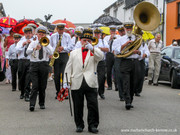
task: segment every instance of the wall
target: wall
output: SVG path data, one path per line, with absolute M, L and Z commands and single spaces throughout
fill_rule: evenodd
M 180 2 L 180 0 L 177 0 L 173 2 L 167 4 L 167 9 L 166 24 L 166 44 L 169 45 L 171 44 L 173 39 L 180 40 L 180 27 L 177 27 L 177 18 L 178 20 L 177 16 L 178 16 L 177 14 L 178 10 L 177 3 Z

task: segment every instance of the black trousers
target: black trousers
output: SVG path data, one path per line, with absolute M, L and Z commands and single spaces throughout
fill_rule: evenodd
M 74 108 L 74 118 L 76 126 L 76 127 L 80 127 L 84 128 L 83 114 L 84 102 L 84 96 L 85 96 L 87 101 L 88 115 L 87 122 L 88 120 L 88 126 L 90 127 L 95 126 L 97 128 L 99 124 L 99 114 L 98 107 L 97 92 L 97 88 L 90 88 L 87 84 L 84 78 L 81 86 L 80 89 L 71 91 L 72 95 L 73 104 Z
M 57 95 L 61 88 L 60 79 L 62 73 L 62 81 L 63 79 L 65 67 L 69 58 L 68 53 L 60 53 L 60 54 L 59 58 L 55 60 L 54 65 L 54 79 L 56 91 L 56 95 Z
M 24 95 L 24 93 L 26 97 L 29 97 L 30 89 L 30 72 L 29 74 L 30 66 L 30 60 L 24 59 L 20 59 L 18 63 L 18 71 L 19 83 L 19 87 L 21 91 L 21 95 Z
M 100 61 L 98 64 L 97 68 L 98 82 L 99 88 L 98 86 L 98 91 L 99 95 L 104 94 L 105 87 L 104 83 L 105 85 L 105 61 Z
M 114 56 L 114 54 L 109 52 L 106 54 L 106 59 L 107 73 L 107 81 L 108 87 L 112 87 L 112 74 L 114 63 L 114 59 L 115 61 Z M 115 88 L 116 86 L 116 80 L 115 82 Z M 115 75 L 115 72 L 114 73 Z M 114 78 L 115 80 L 115 77 Z
M 132 103 L 135 90 L 135 87 L 136 89 L 138 79 L 137 78 L 138 75 L 137 70 L 138 60 L 136 59 L 126 59 L 122 58 L 120 68 L 120 72 L 121 70 L 123 81 L 122 79 L 123 83 L 123 91 L 125 102 L 126 104 L 131 103 Z
M 48 62 L 31 62 L 30 65 L 30 75 L 32 82 L 32 88 L 30 98 L 30 106 L 35 106 L 37 97 L 37 91 L 39 91 L 39 106 L 44 105 L 45 101 L 45 90 L 47 86 L 47 82 L 49 70 L 49 66 Z
M 137 75 L 138 79 L 138 82 L 137 87 L 135 92 L 137 93 L 141 93 L 143 88 L 144 79 L 145 75 L 145 60 L 144 59 L 139 61 L 138 62 L 137 66 L 138 64 L 138 77 Z
M 9 63 L 11 67 L 12 81 L 12 89 L 16 90 L 17 86 L 17 80 L 18 66 L 18 59 L 13 59 L 15 60 L 9 60 Z
M 122 89 L 123 84 L 122 79 L 123 81 L 122 75 L 120 70 L 121 62 L 121 58 L 117 58 L 116 56 L 114 65 L 115 71 L 115 76 L 118 90 L 119 94 L 119 98 L 124 98 L 123 91 L 123 87 Z

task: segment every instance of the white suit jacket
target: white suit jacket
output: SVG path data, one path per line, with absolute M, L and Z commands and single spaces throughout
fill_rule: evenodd
M 68 62 L 67 62 L 64 74 L 64 82 L 65 84 L 67 82 L 66 77 L 66 72 L 68 77 L 68 82 L 71 82 L 71 90 L 78 90 L 81 86 L 83 79 L 84 76 L 86 83 L 87 81 L 88 86 L 92 88 L 96 88 L 98 87 L 97 72 L 96 74 L 97 69 L 97 65 L 99 61 L 103 59 L 104 55 L 102 51 L 98 48 L 94 48 L 94 53 L 92 57 L 90 54 L 91 51 L 89 49 L 83 65 L 82 52 L 82 48 L 78 48 L 71 52 L 70 55 Z

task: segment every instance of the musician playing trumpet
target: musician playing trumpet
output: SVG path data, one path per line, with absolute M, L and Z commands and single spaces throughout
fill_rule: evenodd
M 32 81 L 32 88 L 30 98 L 30 108 L 29 106 L 30 111 L 34 111 L 36 102 L 37 95 L 37 91 L 39 91 L 39 101 L 40 109 L 45 109 L 45 90 L 47 85 L 47 81 L 49 70 L 49 56 L 53 54 L 53 49 L 49 44 L 49 40 L 46 36 L 47 33 L 49 33 L 46 27 L 42 26 L 40 26 L 36 29 L 37 35 L 37 40 L 30 43 L 29 46 L 26 51 L 29 56 L 30 54 L 30 77 Z M 44 41 L 42 40 L 43 38 L 44 40 Z
M 57 32 L 53 34 L 52 35 L 50 39 L 50 43 L 53 48 L 53 52 L 55 52 L 59 53 L 59 57 L 54 61 L 54 79 L 56 91 L 56 94 L 55 99 L 57 99 L 57 96 L 61 88 L 60 79 L 62 73 L 62 79 L 63 81 L 64 70 L 67 62 L 69 58 L 68 54 L 72 49 L 73 47 L 70 35 L 69 34 L 64 32 L 65 26 L 67 24 L 63 23 L 60 23 L 56 25 L 57 29 Z

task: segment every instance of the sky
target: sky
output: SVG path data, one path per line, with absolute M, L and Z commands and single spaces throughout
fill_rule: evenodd
M 3 4 L 3 6 L 5 10 L 6 15 L 16 19 L 17 20 L 22 19 L 25 17 L 27 19 L 34 19 L 39 18 L 45 21 L 44 16 L 44 15 L 51 14 L 53 15 L 49 22 L 52 22 L 58 19 L 62 19 L 67 18 L 65 19 L 74 23 L 91 23 L 100 16 L 104 13 L 103 10 L 118 0 L 0 0 Z

